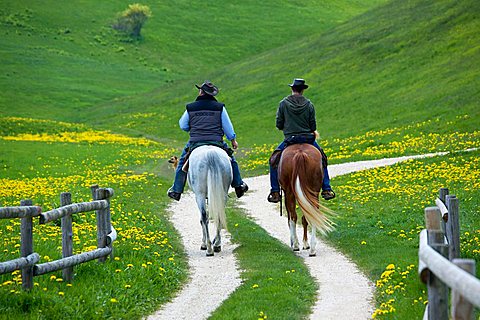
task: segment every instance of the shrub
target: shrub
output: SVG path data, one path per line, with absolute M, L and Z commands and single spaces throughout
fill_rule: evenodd
M 150 9 L 148 6 L 136 3 L 134 4 L 130 4 L 126 10 L 119 14 L 116 23 L 112 26 L 116 30 L 122 32 L 138 39 L 140 36 L 141 29 L 147 20 L 152 14 Z

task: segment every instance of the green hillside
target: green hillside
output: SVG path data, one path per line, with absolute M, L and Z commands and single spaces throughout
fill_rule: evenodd
M 430 120 L 441 119 L 439 125 L 418 128 L 413 134 L 436 132 L 471 132 L 478 128 L 480 113 L 480 45 L 480 5 L 479 1 L 394 1 L 370 11 L 320 35 L 307 35 L 296 41 L 287 43 L 280 47 L 208 73 L 204 76 L 218 83 L 222 91 L 219 98 L 226 102 L 242 143 L 248 145 L 278 142 L 281 136 L 274 128 L 275 111 L 279 100 L 288 93 L 287 85 L 294 76 L 305 77 L 312 87 L 305 93 L 317 106 L 317 115 L 321 136 L 326 139 L 341 138 L 363 134 L 368 131 L 402 127 Z M 203 80 L 202 75 L 153 91 L 149 94 L 104 104 L 100 109 L 106 119 L 90 119 L 105 127 L 133 130 L 159 137 L 173 137 L 179 133 L 175 123 L 183 111 L 183 105 L 194 97 L 193 82 Z M 137 122 L 129 116 L 135 112 L 152 113 L 152 116 Z
M 41 118 L 54 118 L 60 120 L 79 120 L 78 114 L 92 112 L 84 108 L 129 95 L 136 95 L 195 74 L 201 74 L 250 57 L 301 37 L 305 34 L 316 34 L 350 18 L 383 0 L 368 1 L 322 1 L 316 0 L 300 4 L 289 1 L 242 1 L 241 5 L 234 1 L 212 2 L 206 5 L 202 2 L 181 0 L 173 2 L 144 1 L 151 9 L 153 15 L 142 30 L 143 37 L 140 41 L 126 42 L 112 30 L 111 26 L 117 14 L 127 8 L 129 1 L 75 1 L 71 2 L 45 1 L 4 1 L 0 10 L 0 54 L 2 58 L 0 114 L 30 116 L 33 108 Z
M 0 276 L 0 317 L 38 319 L 48 314 L 50 318 L 142 318 L 170 299 L 185 282 L 189 271 L 183 249 L 166 211 L 169 202 L 166 193 L 174 175 L 165 160 L 182 147 L 189 137 L 177 127 L 185 105 L 198 94 L 193 85 L 209 78 L 220 87 L 219 99 L 225 102 L 237 132 L 240 149 L 237 155 L 244 175 L 265 174 L 269 154 L 283 137 L 274 125 L 278 102 L 290 92 L 287 85 L 295 77 L 304 77 L 310 86 L 306 93 L 316 106 L 321 143 L 333 163 L 442 151 L 455 151 L 480 147 L 480 2 L 476 0 L 309 0 L 302 2 L 288 0 L 197 2 L 182 0 L 171 2 L 143 1 L 153 12 L 138 40 L 128 41 L 110 28 L 117 13 L 127 8 L 129 1 L 18 1 L 2 2 L 0 17 L 0 205 L 15 205 L 26 197 L 47 209 L 57 206 L 59 192 L 70 190 L 79 201 L 89 200 L 88 188 L 93 182 L 115 189 L 113 221 L 119 233 L 114 260 L 101 265 L 87 264 L 80 266 L 72 288 L 58 279 L 61 273 L 37 278 L 33 294 L 23 293 L 19 274 Z M 348 255 L 377 284 L 375 316 L 382 319 L 410 319 L 422 316 L 426 297 L 425 288 L 416 277 L 418 233 L 423 227 L 423 208 L 432 205 L 439 187 L 449 187 L 461 200 L 462 256 L 480 261 L 480 161 L 479 150 L 409 162 L 334 178 L 332 184 L 338 196 L 327 204 L 338 213 L 337 228 L 326 240 Z M 296 299 L 315 290 L 284 279 L 287 260 L 290 270 L 303 270 L 305 266 L 287 247 L 280 245 L 239 211 L 232 199 L 228 217 L 232 232 L 245 283 L 221 306 L 221 317 L 233 318 L 241 305 L 244 317 L 287 315 L 275 307 L 279 300 L 297 318 L 306 317 L 313 299 L 300 306 Z M 45 261 L 58 258 L 59 226 L 36 226 L 35 248 Z M 4 244 L 0 262 L 19 256 L 19 222 L 1 220 L 0 239 Z M 90 217 L 77 220 L 81 238 L 75 250 L 88 249 L 97 239 Z M 268 260 L 283 257 L 282 263 L 264 263 L 255 249 L 267 244 L 272 247 Z M 271 295 L 265 267 L 282 281 Z M 302 283 L 313 283 L 308 272 L 295 272 Z M 98 278 L 112 279 L 99 287 Z M 238 299 L 256 302 L 251 305 L 238 303 Z

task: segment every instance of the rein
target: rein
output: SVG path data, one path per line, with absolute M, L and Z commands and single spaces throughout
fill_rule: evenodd
M 280 216 L 284 215 L 283 214 L 283 189 L 280 189 L 280 193 L 279 191 L 280 197 Z

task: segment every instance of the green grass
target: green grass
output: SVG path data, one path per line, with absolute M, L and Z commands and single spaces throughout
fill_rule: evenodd
M 94 262 L 78 268 L 79 275 L 70 289 L 44 275 L 32 296 L 20 292 L 18 284 L 1 286 L 1 314 L 42 318 L 28 306 L 45 305 L 45 312 L 50 312 L 53 304 L 61 309 L 50 317 L 78 314 L 84 317 L 141 317 L 169 298 L 185 278 L 186 266 L 181 248 L 164 213 L 168 201 L 164 194 L 173 177 L 164 160 L 189 138 L 176 124 L 186 104 L 197 95 L 193 85 L 207 78 L 218 84 L 237 132 L 241 150 L 237 156 L 245 176 L 266 173 L 266 159 L 283 134 L 274 128 L 275 111 L 293 77 L 304 77 L 311 86 L 306 93 L 316 106 L 321 142 L 333 163 L 426 152 L 459 150 L 479 146 L 480 4 L 475 0 L 403 1 L 311 1 L 301 4 L 288 1 L 245 1 L 240 5 L 232 1 L 201 5 L 181 0 L 174 5 L 148 1 L 154 16 L 145 24 L 140 41 L 126 42 L 108 27 L 116 13 L 125 9 L 130 2 L 111 1 L 74 3 L 7 1 L 0 10 L 0 22 L 2 69 L 0 73 L 0 136 L 43 133 L 58 140 L 64 132 L 77 133 L 76 139 L 89 128 L 108 129 L 134 137 L 147 137 L 162 144 L 144 146 L 133 144 L 86 142 L 30 142 L 18 137 L 13 141 L 0 140 L 0 175 L 2 182 L 0 201 L 10 206 L 26 196 L 49 208 L 57 204 L 60 191 L 72 191 L 75 199 L 89 199 L 87 188 L 92 182 L 115 188 L 118 223 L 144 228 L 132 239 L 119 243 L 118 253 L 122 260 L 97 266 Z M 423 207 L 431 205 L 439 186 L 449 187 L 461 200 L 463 239 L 462 255 L 478 260 L 478 187 L 472 188 L 472 179 L 478 179 L 478 152 L 424 160 L 394 167 L 399 171 L 377 170 L 333 179 L 338 197 L 331 205 L 341 213 L 337 231 L 330 236 L 331 242 L 354 259 L 375 282 L 392 263 L 396 272 L 384 277 L 387 285 L 377 289 L 377 308 L 394 298 L 395 313 L 386 314 L 384 318 L 405 319 L 420 315 L 425 294 L 414 273 L 416 232 L 423 224 Z M 244 306 L 249 317 L 260 317 L 261 310 L 270 318 L 281 318 L 283 314 L 307 314 L 307 307 L 292 300 L 286 306 L 264 307 L 272 302 L 268 290 L 281 291 L 283 286 L 264 278 L 258 252 L 250 252 L 249 247 L 259 248 L 247 236 L 252 223 L 234 212 L 231 220 L 247 231 L 233 237 L 242 244 L 238 251 L 246 283 L 220 308 L 223 312 L 236 312 L 240 306 L 237 299 L 252 301 L 252 307 Z M 153 275 L 140 265 L 147 262 L 155 248 L 146 248 L 144 236 L 157 230 L 167 231 L 173 247 L 155 263 L 167 263 L 174 252 L 176 267 L 167 269 L 161 285 L 146 282 Z M 274 278 L 294 289 L 292 279 L 309 283 L 304 272 L 280 276 L 281 270 L 295 261 L 294 256 L 256 229 L 252 234 L 276 248 L 268 263 L 279 267 Z M 17 255 L 18 226 L 2 222 L 0 230 L 6 246 L 0 260 Z M 389 194 L 377 177 L 404 177 L 403 194 Z M 116 279 L 98 295 L 101 303 L 97 304 L 95 274 Z M 129 296 L 121 281 L 137 282 L 145 288 Z M 417 174 L 435 165 L 442 174 L 438 179 Z M 41 242 L 37 247 L 55 258 L 56 247 Z M 451 178 L 443 159 L 448 159 L 462 179 Z M 132 262 L 142 273 L 114 272 Z M 403 282 L 405 291 L 385 292 L 386 286 Z M 92 237 L 89 232 L 82 239 L 87 245 Z M 24 118 L 55 120 L 41 123 Z M 13 227 L 15 236 L 11 239 L 7 227 Z M 92 223 L 91 218 L 83 218 L 82 225 Z M 112 297 L 124 302 L 108 304 Z M 1 276 L 1 284 L 13 277 Z M 26 181 L 13 191 L 11 186 Z M 374 188 L 364 182 L 375 181 Z M 284 261 L 274 261 L 280 255 Z
M 218 84 L 221 90 L 219 98 L 225 102 L 236 129 L 240 145 L 248 148 L 255 145 L 280 143 L 282 135 L 274 126 L 275 112 L 279 101 L 290 92 L 287 85 L 295 77 L 305 77 L 311 86 L 305 93 L 316 104 L 318 126 L 322 139 L 345 138 L 383 129 L 402 127 L 430 120 L 441 119 L 439 124 L 409 130 L 410 135 L 417 136 L 422 133 L 469 132 L 476 130 L 479 117 L 479 67 L 480 53 L 478 45 L 479 36 L 478 1 L 445 1 L 394 1 L 371 10 L 321 34 L 311 34 L 272 50 L 261 53 L 248 59 L 230 64 L 213 71 L 206 76 Z M 200 79 L 195 77 L 152 92 L 148 95 L 141 95 L 103 106 L 100 110 L 106 117 L 89 117 L 95 123 L 127 132 L 139 132 L 164 138 L 170 137 L 179 145 L 186 135 L 178 136 L 177 120 L 184 110 L 183 106 L 196 96 L 192 84 Z M 130 113 L 139 111 L 155 113 L 140 123 L 132 120 Z M 450 123 L 455 117 L 469 115 L 460 123 Z
M 380 168 L 351 174 L 334 178 L 333 183 L 339 196 L 333 203 L 333 209 L 340 213 L 337 222 L 337 229 L 328 238 L 330 243 L 349 255 L 366 273 L 374 281 L 385 279 L 385 284 L 377 287 L 377 309 L 386 310 L 390 308 L 380 308 L 381 302 L 393 307 L 396 311 L 387 313 L 383 319 L 398 319 L 421 318 L 424 308 L 423 301 L 427 300 L 425 285 L 421 284 L 417 273 L 418 267 L 418 234 L 424 227 L 424 207 L 435 206 L 435 200 L 441 187 L 448 187 L 451 194 L 455 194 L 460 199 L 461 257 L 480 261 L 480 244 L 478 240 L 480 231 L 480 203 L 479 199 L 480 151 L 475 151 L 398 164 L 392 167 Z M 393 264 L 395 273 L 388 277 L 381 277 L 389 264 Z
M 310 314 L 310 307 L 315 301 L 317 288 L 302 260 L 297 257 L 289 247 L 272 238 L 260 227 L 253 222 L 240 211 L 230 209 L 228 217 L 228 227 L 232 235 L 232 241 L 240 246 L 234 251 L 239 260 L 240 268 L 242 272 L 242 284 L 213 314 L 211 319 L 304 319 Z
M 201 77 L 195 81 L 202 81 L 207 72 L 276 47 L 301 35 L 321 32 L 382 1 L 312 1 L 307 4 L 299 4 L 288 1 L 243 1 L 240 5 L 234 1 L 212 2 L 207 7 L 204 3 L 181 0 L 174 3 L 142 2 L 150 7 L 153 14 L 142 30 L 143 39 L 127 43 L 110 28 L 117 14 L 127 8 L 129 1 L 76 2 L 36 1 L 6 1 L 0 11 L 0 22 L 2 69 L 0 76 L 0 87 L 9 89 L 3 91 L 0 101 L 0 112 L 10 115 L 30 116 L 33 110 L 40 111 L 39 117 L 60 120 L 80 120 L 98 106 L 116 101 L 123 97 L 153 90 L 192 76 L 192 70 Z
M 155 147 L 136 145 L 132 142 L 125 144 L 118 143 L 52 142 L 10 141 L 0 140 L 0 149 L 11 151 L 2 155 L 0 163 L 0 197 L 2 206 L 18 205 L 21 199 L 29 198 L 45 211 L 58 207 L 60 192 L 72 192 L 72 202 L 91 201 L 89 186 L 96 183 L 103 187 L 112 187 L 116 195 L 111 201 L 112 226 L 117 230 L 118 238 L 114 245 L 114 259 L 108 259 L 103 265 L 93 261 L 75 267 L 75 276 L 71 287 L 61 280 L 62 272 L 55 272 L 34 278 L 35 285 L 32 292 L 22 292 L 19 272 L 0 276 L 0 318 L 12 317 L 26 319 L 58 319 L 66 317 L 73 319 L 96 318 L 137 318 L 152 313 L 162 304 L 170 299 L 186 279 L 188 273 L 186 259 L 177 234 L 164 212 L 167 204 L 166 190 L 169 180 L 145 171 L 137 172 L 140 166 L 166 175 L 166 163 L 162 166 L 158 158 L 160 144 Z M 34 227 L 34 251 L 40 254 L 42 263 L 61 258 L 61 231 L 58 221 L 40 226 L 35 218 Z M 74 253 L 86 252 L 96 247 L 96 224 L 94 212 L 73 215 Z M 0 220 L 0 234 L 3 244 L 0 254 L 0 262 L 20 257 L 20 220 Z M 51 122 L 19 121 L 10 134 L 39 130 L 48 133 L 48 127 L 82 131 L 87 128 Z

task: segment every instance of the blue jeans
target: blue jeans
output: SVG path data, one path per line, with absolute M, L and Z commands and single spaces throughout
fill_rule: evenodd
M 187 173 L 181 170 L 184 165 L 188 147 L 190 146 L 190 143 L 187 143 L 182 153 L 177 166 L 175 173 L 175 177 L 173 186 L 171 188 L 172 191 L 179 193 L 183 193 L 187 178 Z M 243 181 L 241 177 L 239 167 L 236 161 L 234 156 L 232 154 L 231 158 L 231 162 L 233 175 L 233 178 L 231 186 L 235 188 L 243 184 Z M 228 148 L 228 145 L 223 141 L 225 148 Z
M 280 187 L 278 179 L 278 172 L 277 168 L 273 168 L 270 163 L 270 174 L 271 192 L 278 192 L 280 191 Z M 327 168 L 328 167 L 324 166 L 323 171 L 324 175 L 322 183 L 322 189 L 323 191 L 328 190 L 332 190 L 332 189 L 330 185 L 330 180 Z M 281 150 L 283 151 L 287 146 L 287 145 L 284 140 L 277 148 L 276 150 Z M 320 147 L 316 141 L 314 141 L 313 144 L 316 148 L 320 150 Z

